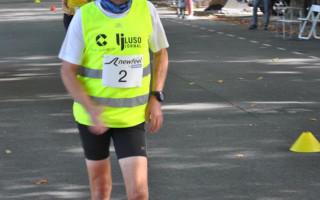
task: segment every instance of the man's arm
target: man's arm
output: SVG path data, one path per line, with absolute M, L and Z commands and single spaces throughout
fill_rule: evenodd
M 154 66 L 153 70 L 153 74 L 152 91 L 162 91 L 164 87 L 166 79 L 168 68 L 168 54 L 167 49 L 164 48 L 159 51 L 153 54 L 153 66 Z
M 164 48 L 159 51 L 153 54 L 153 72 L 152 70 L 153 77 L 151 87 L 152 91 L 162 91 L 164 87 L 168 69 L 168 54 L 167 49 Z M 152 134 L 153 133 L 157 132 L 161 127 L 163 122 L 163 116 L 161 108 L 161 104 L 154 96 L 150 96 L 146 112 L 146 119 L 149 123 L 149 130 Z
M 106 127 L 99 118 L 102 112 L 103 112 L 103 108 L 95 104 L 87 94 L 85 90 L 78 79 L 77 80 L 77 75 L 78 65 L 73 64 L 65 61 L 62 62 L 61 73 L 61 77 L 64 84 L 67 90 L 76 102 L 77 102 L 84 106 L 84 107 L 90 115 L 93 124 L 90 128 L 91 131 L 95 134 L 100 134 L 104 133 L 107 129 Z

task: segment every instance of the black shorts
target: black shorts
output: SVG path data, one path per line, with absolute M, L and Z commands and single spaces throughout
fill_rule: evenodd
M 113 143 L 118 160 L 119 159 L 134 156 L 147 156 L 146 149 L 146 139 L 144 123 L 143 123 L 136 126 L 127 128 L 111 128 L 105 133 L 101 135 L 96 135 L 92 134 L 86 125 L 78 124 L 78 127 L 82 144 L 84 150 L 85 156 L 88 160 L 101 160 L 105 159 L 109 157 L 109 149 L 111 138 L 112 138 Z

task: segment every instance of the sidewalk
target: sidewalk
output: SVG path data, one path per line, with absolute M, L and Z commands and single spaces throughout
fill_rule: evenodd
M 208 19 L 216 21 L 222 21 L 233 24 L 243 26 L 247 28 L 250 26 L 252 19 L 252 8 L 241 4 L 247 4 L 245 3 L 239 3 L 240 6 L 230 4 L 226 5 L 220 10 L 213 10 L 205 11 L 207 5 L 199 4 L 199 6 L 194 6 L 193 11 L 194 9 L 194 14 L 191 18 L 187 16 L 188 19 Z M 268 31 L 275 33 L 279 33 L 279 37 L 282 37 L 282 28 L 281 24 L 277 20 L 281 17 L 272 15 L 270 18 L 269 27 Z M 297 24 L 293 24 L 293 32 L 289 33 L 289 29 L 287 27 L 287 39 L 297 39 L 298 32 L 298 28 Z M 175 7 L 169 2 L 164 0 L 159 2 L 159 6 L 156 1 L 154 3 L 160 7 L 166 7 L 174 11 L 175 11 Z M 263 12 L 258 12 L 259 17 L 258 22 L 258 27 L 263 27 Z M 238 8 L 233 8 L 232 6 L 236 6 Z

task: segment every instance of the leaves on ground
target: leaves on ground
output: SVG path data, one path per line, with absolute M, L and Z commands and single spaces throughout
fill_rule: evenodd
M 224 80 L 217 80 L 217 83 L 222 84 L 224 83 Z
M 263 76 L 259 76 L 258 78 L 257 76 L 257 80 L 263 80 L 265 78 Z
M 48 183 L 48 179 L 44 178 L 45 179 L 41 179 L 33 181 L 33 184 L 38 185 L 47 185 Z
M 12 151 L 10 149 L 6 149 L 5 152 L 7 154 L 12 154 Z
M 235 157 L 241 159 L 239 158 L 244 158 L 246 156 L 244 154 L 238 153 L 240 154 L 236 154 Z
M 272 62 L 279 62 L 279 58 L 274 58 L 273 57 Z

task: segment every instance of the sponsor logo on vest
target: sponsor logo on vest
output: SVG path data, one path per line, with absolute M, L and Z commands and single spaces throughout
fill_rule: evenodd
M 136 67 L 140 68 L 142 64 L 142 57 L 134 58 L 122 58 L 117 57 L 113 58 L 111 61 L 104 63 L 107 65 L 113 64 L 113 65 L 118 67 L 119 66 L 130 66 L 132 68 L 138 68 Z
M 106 40 L 107 36 L 104 34 L 98 34 L 96 37 L 96 44 L 99 46 L 106 46 L 107 45 L 107 41 Z
M 142 38 L 138 36 L 129 37 L 125 37 L 123 33 L 117 33 L 116 36 L 116 41 L 118 46 L 120 46 L 121 50 L 124 50 L 124 48 L 141 48 Z

